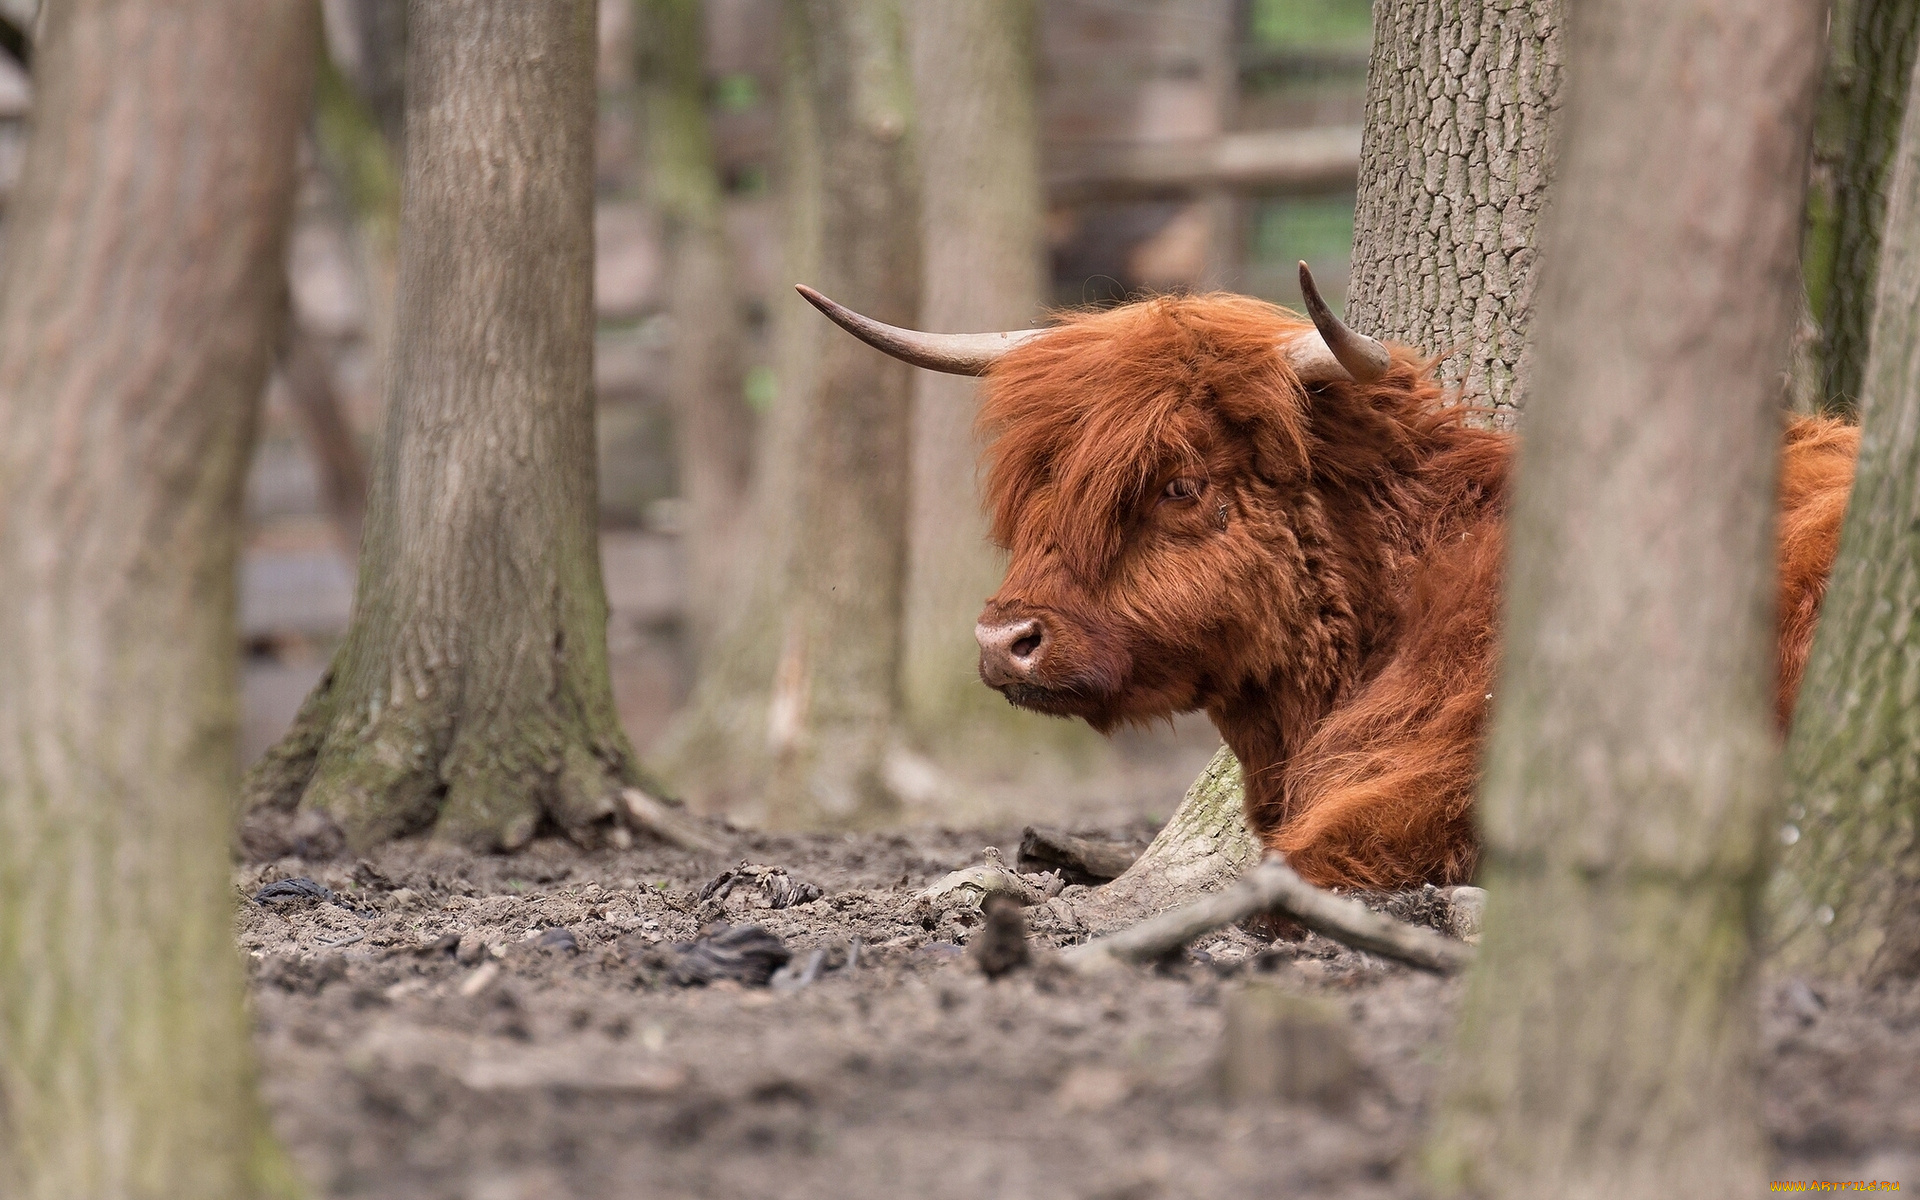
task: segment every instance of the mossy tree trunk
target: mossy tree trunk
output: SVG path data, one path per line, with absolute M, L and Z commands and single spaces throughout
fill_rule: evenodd
M 1525 391 L 1527 337 L 1538 252 L 1537 226 L 1553 171 L 1554 130 L 1561 97 L 1561 0 L 1392 0 L 1376 5 L 1347 319 L 1361 331 L 1440 355 L 1439 376 L 1471 403 L 1494 406 L 1510 421 Z
M 1587 0 L 1570 10 L 1568 103 L 1535 337 L 1537 365 L 1513 513 L 1503 663 L 1480 811 L 1489 906 L 1481 957 L 1471 977 L 1427 1163 L 1441 1192 L 1490 1197 L 1745 1197 L 1760 1188 L 1763 1149 L 1756 1084 L 1755 933 L 1775 794 L 1773 513 L 1779 439 L 1779 377 L 1798 303 L 1798 244 L 1804 179 L 1820 56 L 1821 0 Z
M 1774 885 L 1783 964 L 1826 976 L 1879 979 L 1920 974 L 1920 105 L 1909 99 L 1890 182 L 1883 248 L 1879 254 L 1877 300 L 1861 405 L 1861 445 L 1851 502 L 1787 749 L 1789 808 L 1781 831 L 1787 844 Z
M 35 129 L 9 217 L 0 304 L 0 774 L 0 1194 L 24 1200 L 118 1197 L 258 1198 L 299 1192 L 257 1101 L 239 958 L 232 943 L 228 861 L 237 789 L 236 576 L 242 494 L 256 411 L 283 313 L 285 245 L 318 24 L 307 0 L 70 0 L 47 9 L 36 64 Z
M 353 624 L 333 663 L 285 737 L 248 776 L 249 849 L 266 854 L 295 843 L 323 851 L 335 828 L 354 849 L 420 829 L 465 845 L 510 849 L 527 842 L 544 821 L 591 845 L 614 821 L 618 788 L 638 771 L 614 711 L 605 650 L 606 604 L 597 548 L 592 385 L 592 145 L 595 9 L 593 0 L 450 0 L 411 9 L 398 317 L 387 421 L 372 489 Z
M 648 196 L 665 221 L 672 329 L 669 373 L 682 501 L 687 513 L 682 540 L 687 566 L 686 610 L 697 664 L 713 650 L 733 597 L 752 466 L 753 417 L 744 400 L 743 329 L 724 223 L 723 198 L 707 116 L 703 5 L 697 0 L 639 0 L 641 74 L 647 153 Z
M 1819 404 L 1835 411 L 1851 411 L 1863 392 L 1874 310 L 1875 282 L 1888 203 L 1888 186 L 1920 30 L 1920 7 L 1909 0 L 1835 0 L 1831 10 L 1828 65 L 1816 133 L 1805 269 L 1809 301 L 1819 324 Z

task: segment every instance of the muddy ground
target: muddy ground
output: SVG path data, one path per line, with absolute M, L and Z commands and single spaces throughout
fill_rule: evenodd
M 472 856 L 401 844 L 359 864 L 285 861 L 237 870 L 240 943 L 249 952 L 265 1086 L 278 1129 L 319 1191 L 334 1197 L 495 1200 L 712 1197 L 1043 1197 L 1416 1196 L 1411 1160 L 1459 986 L 1311 938 L 1267 944 L 1237 930 L 1205 940 L 1179 963 L 1088 979 L 1042 964 L 988 980 L 962 947 L 980 927 L 916 901 L 915 892 L 994 845 L 1013 863 L 1019 830 L 801 837 L 733 833 L 726 858 L 645 845 L 591 854 L 544 839 L 517 857 Z M 1765 986 L 1765 1096 L 1777 1178 L 1920 1179 L 1920 987 L 1869 994 L 1777 979 Z M 1343 1084 L 1297 1102 L 1229 1101 L 1219 1075 L 1224 1014 L 1240 989 L 1266 987 L 1321 1000 L 1358 1062 Z M 672 948 L 723 922 L 764 927 L 795 955 L 771 986 L 676 984 L 688 960 Z M 1027 913 L 1036 949 L 1077 941 L 1070 890 Z M 784 868 L 790 884 L 739 885 L 720 902 L 698 900 L 701 886 L 741 860 Z M 305 875 L 335 891 L 335 900 L 251 901 L 262 884 Z M 1152 831 L 1137 824 L 1088 832 L 1137 841 Z M 778 889 L 796 893 L 793 907 L 761 908 Z

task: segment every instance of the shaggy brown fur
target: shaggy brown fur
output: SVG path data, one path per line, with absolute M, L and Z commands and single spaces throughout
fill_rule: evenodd
M 1427 361 L 1402 348 L 1382 381 L 1303 388 L 1274 347 L 1311 327 L 1289 312 L 1241 296 L 1159 299 L 1069 318 L 1052 334 L 1014 350 L 992 368 L 980 425 L 989 442 L 987 489 L 994 538 L 1012 553 L 1007 578 L 981 617 L 988 623 L 1039 618 L 1047 645 L 1034 681 L 1002 688 L 1016 705 L 1085 719 L 1101 730 L 1204 708 L 1245 768 L 1249 820 L 1264 842 L 1318 884 L 1382 888 L 1467 881 L 1477 857 L 1470 811 L 1494 668 L 1511 436 L 1472 425 L 1469 411 L 1445 405 Z M 1787 431 L 1781 493 L 1781 720 L 1783 725 L 1802 671 L 1849 489 L 1857 432 L 1836 421 L 1796 420 Z

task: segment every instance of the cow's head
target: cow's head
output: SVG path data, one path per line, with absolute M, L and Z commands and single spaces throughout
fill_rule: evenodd
M 1011 553 L 1007 576 L 976 625 L 982 679 L 1017 705 L 1056 715 L 1082 717 L 1101 730 L 1209 705 L 1278 671 L 1310 670 L 1328 657 L 1319 641 L 1353 637 L 1351 604 L 1326 578 L 1324 541 L 1332 514 L 1315 511 L 1316 406 L 1336 392 L 1343 406 L 1365 406 L 1364 388 L 1395 366 L 1385 347 L 1348 329 L 1327 311 L 1302 263 L 1300 276 L 1314 322 L 1242 297 L 1168 297 L 1071 317 L 1052 327 L 1009 334 L 933 335 L 881 326 L 803 288 L 806 297 L 852 333 L 893 355 L 932 369 L 987 376 L 987 394 L 978 424 L 989 442 L 986 490 L 993 538 Z

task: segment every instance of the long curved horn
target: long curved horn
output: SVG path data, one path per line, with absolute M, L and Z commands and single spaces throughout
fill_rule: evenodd
M 1284 352 L 1291 366 L 1304 384 L 1350 379 L 1362 383 L 1372 382 L 1384 375 L 1391 365 L 1390 353 L 1380 341 L 1354 331 L 1333 315 L 1321 296 L 1306 263 L 1299 262 L 1299 282 L 1308 311 L 1319 337 L 1299 336 L 1286 346 Z
M 878 350 L 916 366 L 940 372 L 974 376 L 983 375 L 1007 350 L 1050 332 L 1044 329 L 968 334 L 935 334 L 899 328 L 869 318 L 833 301 L 807 285 L 795 285 L 801 296 L 847 332 Z

